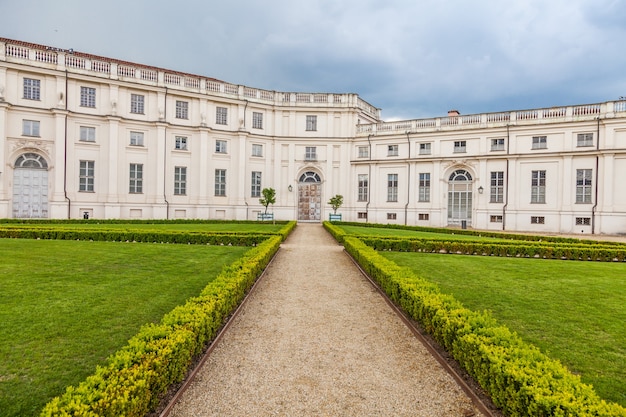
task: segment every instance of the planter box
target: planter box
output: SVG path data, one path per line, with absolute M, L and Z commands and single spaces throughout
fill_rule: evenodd
M 269 221 L 274 220 L 274 216 L 273 213 L 258 213 L 257 216 L 257 220 L 264 221 Z
M 342 214 L 329 214 L 329 221 L 342 221 Z

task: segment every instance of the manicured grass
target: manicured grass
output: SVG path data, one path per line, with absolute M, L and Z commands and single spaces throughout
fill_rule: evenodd
M 408 238 L 429 239 L 452 240 L 470 240 L 474 241 L 479 240 L 490 240 L 488 241 L 499 240 L 493 238 L 459 234 L 427 232 L 423 231 L 386 228 L 366 227 L 347 225 L 339 225 L 347 234 L 362 236 L 391 237 Z
M 583 381 L 592 384 L 601 397 L 626 407 L 626 278 L 626 263 L 587 262 L 412 253 L 383 252 L 384 256 L 403 266 L 408 266 L 419 275 L 438 284 L 442 292 L 452 294 L 468 308 L 479 311 L 490 310 L 498 321 L 515 331 L 525 340 L 537 346 L 549 356 L 561 360 L 572 372 L 580 374 Z
M 91 229 L 114 230 L 124 230 L 128 231 L 141 230 L 146 231 L 150 230 L 165 231 L 204 232 L 263 233 L 276 233 L 286 225 L 282 224 L 260 223 L 237 223 L 233 222 L 215 223 L 176 223 L 172 222 L 154 223 L 99 223 L 95 220 L 81 223 L 42 223 L 41 226 L 45 227 L 65 229 L 76 229 L 87 230 Z M 14 228 L 25 227 L 30 228 L 39 226 L 37 223 L 2 223 L 0 220 L 0 227 Z
M 36 416 L 47 401 L 63 392 L 66 386 L 78 384 L 95 370 L 96 365 L 125 344 L 143 324 L 159 321 L 163 315 L 192 296 L 196 295 L 227 265 L 243 254 L 249 248 L 220 246 L 29 240 L 25 239 L 0 239 L 0 416 Z

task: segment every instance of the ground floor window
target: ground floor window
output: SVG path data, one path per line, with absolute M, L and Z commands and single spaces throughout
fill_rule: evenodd
M 545 217 L 543 216 L 531 216 L 531 224 L 545 224 Z

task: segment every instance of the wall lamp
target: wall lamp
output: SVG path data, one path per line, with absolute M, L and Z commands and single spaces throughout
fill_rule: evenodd
M 288 191 L 291 192 L 292 192 L 293 188 L 292 185 L 289 185 L 288 187 Z
M 479 186 L 478 189 L 479 194 L 483 194 L 484 188 L 481 186 Z

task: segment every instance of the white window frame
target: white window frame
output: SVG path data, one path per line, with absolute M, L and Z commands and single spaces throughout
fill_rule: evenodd
M 493 151 L 504 151 L 505 149 L 505 139 L 503 138 L 494 138 L 496 139 L 491 139 L 491 146 L 490 150 Z
M 84 142 L 95 142 L 96 140 L 96 129 L 95 127 L 87 126 L 80 126 L 79 131 L 79 141 Z
M 306 118 L 306 131 L 317 131 L 317 115 L 307 115 Z
M 130 146 L 134 146 L 143 147 L 144 145 L 144 132 L 132 131 L 130 133 L 130 137 L 129 144 Z
M 400 155 L 399 154 L 399 146 L 396 144 L 392 144 L 394 145 L 388 145 L 387 154 L 388 157 L 392 157 Z
M 175 149 L 178 150 L 188 150 L 188 137 L 186 136 L 175 136 Z
M 40 135 L 40 121 L 30 120 L 24 119 L 22 125 L 22 135 L 24 136 L 39 137 Z
M 226 196 L 226 169 L 215 169 L 215 196 Z
M 23 80 L 23 99 L 34 100 L 40 101 L 41 97 L 41 82 L 39 79 L 25 78 Z
M 305 147 L 305 161 L 315 161 L 317 160 L 317 156 L 316 147 L 314 146 L 309 146 Z
M 358 190 L 357 201 L 364 202 L 368 201 L 369 189 L 369 174 L 358 174 Z
M 504 203 L 504 171 L 492 171 L 490 174 L 490 203 Z
M 175 109 L 175 118 L 180 119 L 189 119 L 189 102 L 187 101 L 180 100 L 176 100 Z
M 129 171 L 129 194 L 141 194 L 143 191 L 143 164 L 131 163 Z
M 592 204 L 592 177 L 593 173 L 592 169 L 576 169 L 576 204 Z
M 216 106 L 216 124 L 221 125 L 227 125 L 228 123 L 228 108 L 226 107 L 222 107 L 218 106 L 217 108 Z
M 251 197 L 256 198 L 261 197 L 262 177 L 262 172 L 258 171 L 252 171 L 251 174 Z
M 96 89 L 92 87 L 88 87 L 80 86 L 80 106 L 83 107 L 96 108 Z
M 531 149 L 547 149 L 547 136 L 533 136 L 532 139 L 532 145 Z
M 263 157 L 263 145 L 261 144 L 252 144 L 252 148 L 251 155 L 254 157 Z
M 187 171 L 187 167 L 181 166 L 175 166 L 174 175 L 174 195 L 186 195 Z
M 419 146 L 419 154 L 422 155 L 430 155 L 431 153 L 431 144 L 430 142 L 428 143 L 420 143 Z
M 253 112 L 252 116 L 252 127 L 256 129 L 263 129 L 263 113 L 259 112 Z
M 95 161 L 80 160 L 79 165 L 79 192 L 94 192 L 95 174 Z
M 131 100 L 130 113 L 137 114 L 144 114 L 145 108 L 145 97 L 144 95 L 136 94 L 131 94 Z
M 531 173 L 531 204 L 545 204 L 546 200 L 546 179 L 547 175 L 545 170 L 533 170 Z
M 225 140 L 218 140 L 220 139 L 216 140 L 215 151 L 217 153 L 223 154 L 227 154 L 228 142 Z
M 581 133 L 577 134 L 577 147 L 589 147 L 593 146 L 594 138 L 594 134 L 592 133 Z
M 368 158 L 369 156 L 369 147 L 367 146 L 358 146 L 358 158 Z
M 418 202 L 430 202 L 431 181 L 431 177 L 430 173 L 419 173 L 418 192 Z
M 454 141 L 454 148 L 453 152 L 456 153 L 466 153 L 467 151 L 467 142 L 464 140 L 460 141 Z
M 395 174 L 388 174 L 387 185 L 387 202 L 398 202 L 398 174 L 394 173 Z

